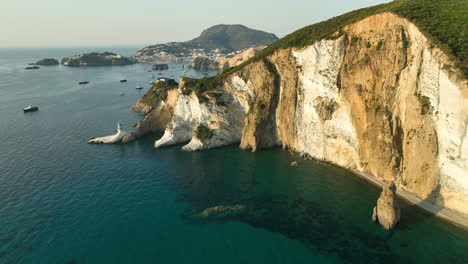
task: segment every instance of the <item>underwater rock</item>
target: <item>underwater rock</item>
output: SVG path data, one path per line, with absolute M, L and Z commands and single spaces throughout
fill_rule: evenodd
M 205 209 L 197 215 L 202 218 L 214 218 L 212 217 L 220 218 L 239 215 L 240 214 L 246 211 L 247 207 L 248 206 L 238 204 L 237 205 L 223 206 L 216 206 Z

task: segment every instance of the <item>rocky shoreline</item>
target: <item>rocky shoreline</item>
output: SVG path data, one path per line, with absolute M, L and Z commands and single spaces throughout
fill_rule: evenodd
M 397 196 L 408 203 L 414 205 L 436 217 L 441 219 L 466 230 L 468 230 L 468 215 L 445 208 L 442 207 L 429 202 L 419 197 L 414 194 L 404 190 L 397 188 L 395 192 Z M 378 179 L 374 176 L 368 173 L 361 172 L 356 170 L 348 170 L 353 174 L 380 188 L 389 187 L 389 183 Z

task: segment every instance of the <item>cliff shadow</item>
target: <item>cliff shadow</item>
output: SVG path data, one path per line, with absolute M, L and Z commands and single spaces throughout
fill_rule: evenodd
M 427 220 L 433 217 L 443 209 L 439 206 L 433 206 L 434 210 L 430 211 L 423 209 L 424 204 L 434 204 L 436 199 L 443 204 L 444 202 L 443 197 L 440 196 L 441 185 L 439 183 L 436 187 L 426 198 L 415 204 L 411 205 L 407 202 L 401 199 L 400 198 L 401 210 L 401 219 L 397 226 L 397 229 L 407 229 L 412 227 L 410 226 L 416 225 Z

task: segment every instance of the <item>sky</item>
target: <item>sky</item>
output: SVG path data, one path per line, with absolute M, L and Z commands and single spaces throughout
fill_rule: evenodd
M 217 24 L 242 24 L 251 28 L 267 31 L 282 37 L 298 29 L 356 9 L 387 2 L 390 0 L 232 0 L 228 1 L 216 0 L 78 0 L 0 0 L 0 47 L 46 47 L 69 46 L 98 46 L 123 45 L 142 46 L 173 41 L 185 41 L 198 37 L 202 30 Z

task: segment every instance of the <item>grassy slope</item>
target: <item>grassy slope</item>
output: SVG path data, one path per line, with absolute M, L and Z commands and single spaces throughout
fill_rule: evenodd
M 148 91 L 141 99 L 142 102 L 147 105 L 155 107 L 161 100 L 166 100 L 168 92 L 168 90 L 173 89 L 178 87 L 178 84 L 176 83 L 171 84 L 167 84 L 163 82 L 159 82 L 155 84 L 148 90 Z
M 468 77 L 468 34 L 467 30 L 468 26 L 468 0 L 399 0 L 388 3 L 361 9 L 303 28 L 294 32 L 275 42 L 249 60 L 238 66 L 226 69 L 221 73 L 215 76 L 201 79 L 185 79 L 186 82 L 194 91 L 201 92 L 215 88 L 227 76 L 236 71 L 241 69 L 251 62 L 262 60 L 279 49 L 285 49 L 291 47 L 302 47 L 313 44 L 317 40 L 327 38 L 347 25 L 351 24 L 370 16 L 384 12 L 391 12 L 408 19 L 417 25 L 422 32 L 436 45 L 445 51 L 452 59 L 464 74 Z

